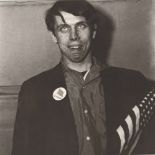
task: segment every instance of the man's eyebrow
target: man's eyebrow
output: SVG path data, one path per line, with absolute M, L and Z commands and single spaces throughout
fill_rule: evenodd
M 58 29 L 64 26 L 68 26 L 68 24 L 64 23 L 63 24 L 57 25 L 56 28 Z
M 77 25 L 80 24 L 87 24 L 88 25 L 87 21 L 80 21 L 76 23 Z
M 84 25 L 87 27 L 89 27 L 89 25 L 87 21 L 80 21 L 76 23 L 76 26 L 83 24 Z

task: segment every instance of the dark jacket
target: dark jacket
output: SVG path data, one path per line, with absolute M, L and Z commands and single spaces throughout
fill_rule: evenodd
M 57 102 L 53 97 L 53 93 L 56 88 L 62 87 L 67 90 L 64 77 L 61 66 L 59 63 L 55 68 L 48 71 L 42 73 L 28 80 L 22 85 L 21 90 L 19 96 L 19 100 L 14 131 L 13 144 L 12 155 L 78 155 L 78 139 L 74 120 L 72 112 L 68 95 L 63 99 Z M 127 115 L 130 109 L 136 104 L 141 101 L 146 92 L 150 91 L 150 86 L 147 81 L 139 72 L 133 71 L 117 68 L 112 67 L 108 67 L 101 72 L 103 83 L 105 99 L 106 112 L 107 126 L 108 150 L 110 150 L 108 154 L 113 154 L 120 142 L 117 138 L 118 137 L 114 138 L 116 134 L 116 130 L 119 125 Z

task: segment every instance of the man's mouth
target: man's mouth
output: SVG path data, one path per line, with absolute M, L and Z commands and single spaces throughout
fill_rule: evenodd
M 72 45 L 68 47 L 73 50 L 78 50 L 82 48 L 82 46 L 80 45 Z

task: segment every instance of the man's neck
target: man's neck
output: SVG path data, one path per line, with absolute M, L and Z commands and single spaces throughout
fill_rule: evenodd
M 83 61 L 78 63 L 67 61 L 66 61 L 62 59 L 63 63 L 69 68 L 76 71 L 81 72 L 87 71 L 91 68 L 92 64 L 92 59 L 88 58 L 90 59 L 86 59 Z

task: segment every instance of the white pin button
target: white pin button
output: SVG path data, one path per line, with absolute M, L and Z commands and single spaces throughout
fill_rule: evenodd
M 90 141 L 90 137 L 88 135 L 86 138 L 87 141 Z
M 57 101 L 59 101 L 65 98 L 67 93 L 66 89 L 62 87 L 58 87 L 60 88 L 55 89 L 53 93 L 53 98 Z

